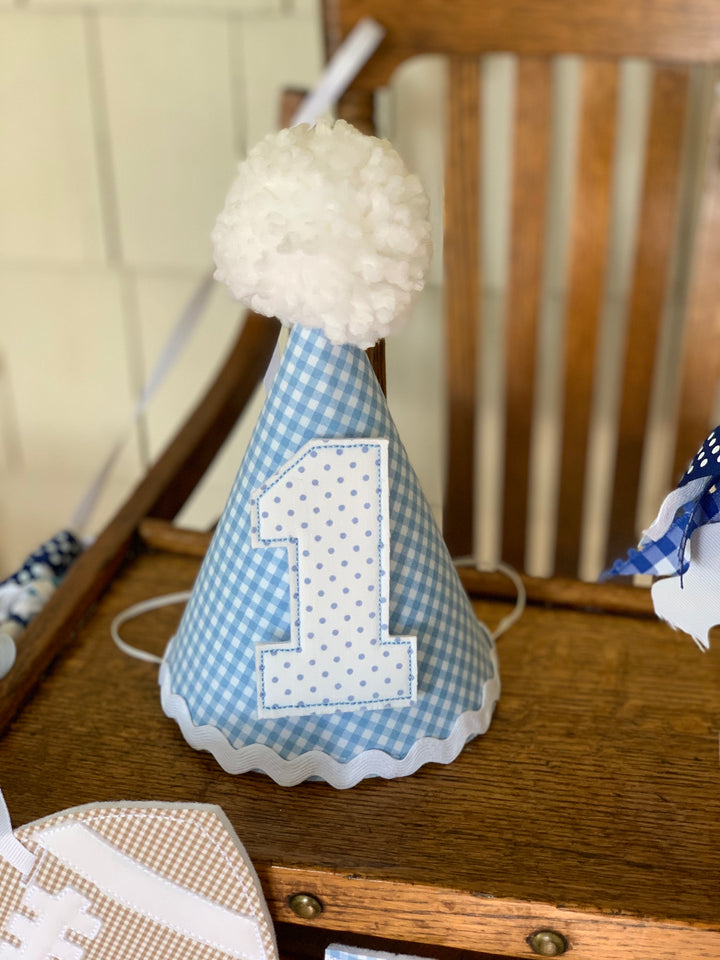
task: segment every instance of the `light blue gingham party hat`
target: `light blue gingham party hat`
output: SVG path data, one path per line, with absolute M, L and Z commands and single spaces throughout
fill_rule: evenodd
M 210 750 L 228 773 L 262 770 L 284 786 L 319 777 L 338 787 L 351 786 L 367 776 L 395 777 L 410 773 L 426 762 L 451 762 L 469 739 L 487 730 L 500 690 L 494 643 L 473 613 L 364 351 L 350 344 L 332 345 L 322 331 L 297 326 L 292 331 L 279 368 L 177 632 L 168 645 L 160 675 L 163 709 L 177 721 L 192 747 Z

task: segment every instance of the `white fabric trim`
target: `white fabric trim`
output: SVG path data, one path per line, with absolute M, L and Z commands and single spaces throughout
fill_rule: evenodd
M 699 477 L 683 486 L 675 489 L 666 497 L 661 506 L 657 516 L 651 525 L 644 531 L 641 541 L 650 540 L 657 540 L 665 534 L 674 520 L 677 510 L 686 503 L 694 499 L 708 483 L 708 477 Z
M 83 876 L 99 888 L 101 892 L 115 901 L 192 939 L 215 947 L 240 960 L 267 960 L 257 922 L 254 918 L 237 914 L 170 881 L 117 850 L 85 825 L 72 822 L 48 829 L 37 836 L 37 842 L 75 872 Z
M 692 636 L 701 650 L 706 651 L 710 648 L 709 630 L 720 622 L 720 575 L 719 571 L 720 549 L 720 524 L 706 524 L 693 531 L 689 544 L 690 564 L 682 579 L 677 575 L 658 580 L 652 585 L 651 594 L 656 614 L 674 629 L 678 629 Z
M 196 749 L 209 751 L 227 773 L 238 774 L 258 769 L 282 786 L 293 786 L 312 777 L 321 778 L 337 789 L 350 788 L 365 778 L 375 776 L 390 779 L 411 774 L 428 762 L 449 763 L 458 755 L 468 740 L 487 731 L 500 693 L 499 670 L 495 649 L 491 653 L 494 673 L 483 687 L 483 705 L 478 711 L 468 711 L 460 715 L 449 737 L 445 740 L 429 737 L 419 739 L 404 757 L 397 759 L 380 750 L 368 750 L 344 764 L 322 751 L 311 751 L 287 761 L 263 744 L 251 744 L 235 749 L 220 730 L 210 725 L 195 726 L 184 698 L 172 692 L 170 672 L 167 663 L 162 664 L 159 675 L 162 708 L 166 715 L 177 722 L 186 741 Z

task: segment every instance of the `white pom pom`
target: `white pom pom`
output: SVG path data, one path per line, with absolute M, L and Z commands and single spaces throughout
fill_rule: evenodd
M 321 328 L 332 343 L 350 343 L 366 348 L 398 327 L 414 294 L 422 288 L 431 253 L 427 198 L 418 178 L 409 174 L 390 142 L 363 135 L 343 120 L 310 127 L 304 124 L 268 136 L 252 150 L 240 167 L 212 233 L 217 278 L 227 284 L 234 296 L 258 313 L 279 318 L 285 324 Z

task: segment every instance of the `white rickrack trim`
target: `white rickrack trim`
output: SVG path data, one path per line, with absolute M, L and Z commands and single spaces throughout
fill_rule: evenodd
M 223 733 L 216 727 L 209 725 L 195 726 L 184 698 L 172 691 L 170 671 L 167 662 L 162 663 L 159 675 L 162 707 L 166 715 L 177 722 L 186 741 L 196 749 L 209 751 L 227 773 L 238 774 L 259 769 L 281 786 L 293 786 L 310 778 L 320 778 L 339 790 L 352 787 L 365 778 L 374 776 L 390 779 L 412 774 L 424 764 L 432 762 L 447 764 L 456 758 L 468 740 L 487 731 L 500 693 L 499 668 L 494 648 L 491 653 L 494 673 L 484 684 L 482 706 L 479 710 L 467 711 L 459 716 L 449 736 L 445 740 L 427 736 L 416 741 L 405 756 L 398 759 L 381 750 L 367 750 L 346 763 L 341 763 L 325 752 L 313 749 L 288 761 L 264 744 L 251 744 L 238 748 L 233 747 Z

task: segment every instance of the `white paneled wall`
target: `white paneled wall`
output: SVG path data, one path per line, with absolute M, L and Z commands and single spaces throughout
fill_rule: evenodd
M 7 449 L 1 476 L 0 523 L 3 556 L 16 559 L 69 519 L 85 484 L 129 422 L 132 402 L 128 370 L 128 353 L 119 276 L 108 267 L 22 266 L 0 268 L 0 323 L 3 360 L 6 438 L 12 429 L 18 442 Z M 112 510 L 140 469 L 136 444 L 128 443 L 113 478 L 112 489 L 101 506 L 105 515 Z
M 134 267 L 166 267 L 201 268 L 210 261 L 209 234 L 216 210 L 220 209 L 235 163 L 235 128 L 243 119 L 234 117 L 229 26 L 224 18 L 203 19 L 175 16 L 121 14 L 98 17 L 90 38 L 99 50 L 93 79 L 98 89 L 97 126 L 102 128 L 106 116 L 108 166 L 112 172 L 111 192 L 117 214 L 117 245 L 123 262 Z
M 76 15 L 61 18 L 38 14 L 5 12 L 0 19 L 0 256 L 7 261 L 102 264 L 106 258 L 99 188 L 99 173 L 93 133 L 92 102 L 83 17 Z
M 0 575 L 9 571 L 40 541 L 68 522 L 83 492 L 118 438 L 129 431 L 129 440 L 91 524 L 93 532 L 107 520 L 190 409 L 220 361 L 242 318 L 238 306 L 218 287 L 184 356 L 150 408 L 141 430 L 129 430 L 134 403 L 176 317 L 211 264 L 209 234 L 238 160 L 256 139 L 276 128 L 281 87 L 312 87 L 322 67 L 321 32 L 316 0 L 21 0 L 0 0 Z M 188 521 L 207 525 L 221 508 L 262 398 L 256 398 L 253 410 L 236 432 L 185 514 Z

